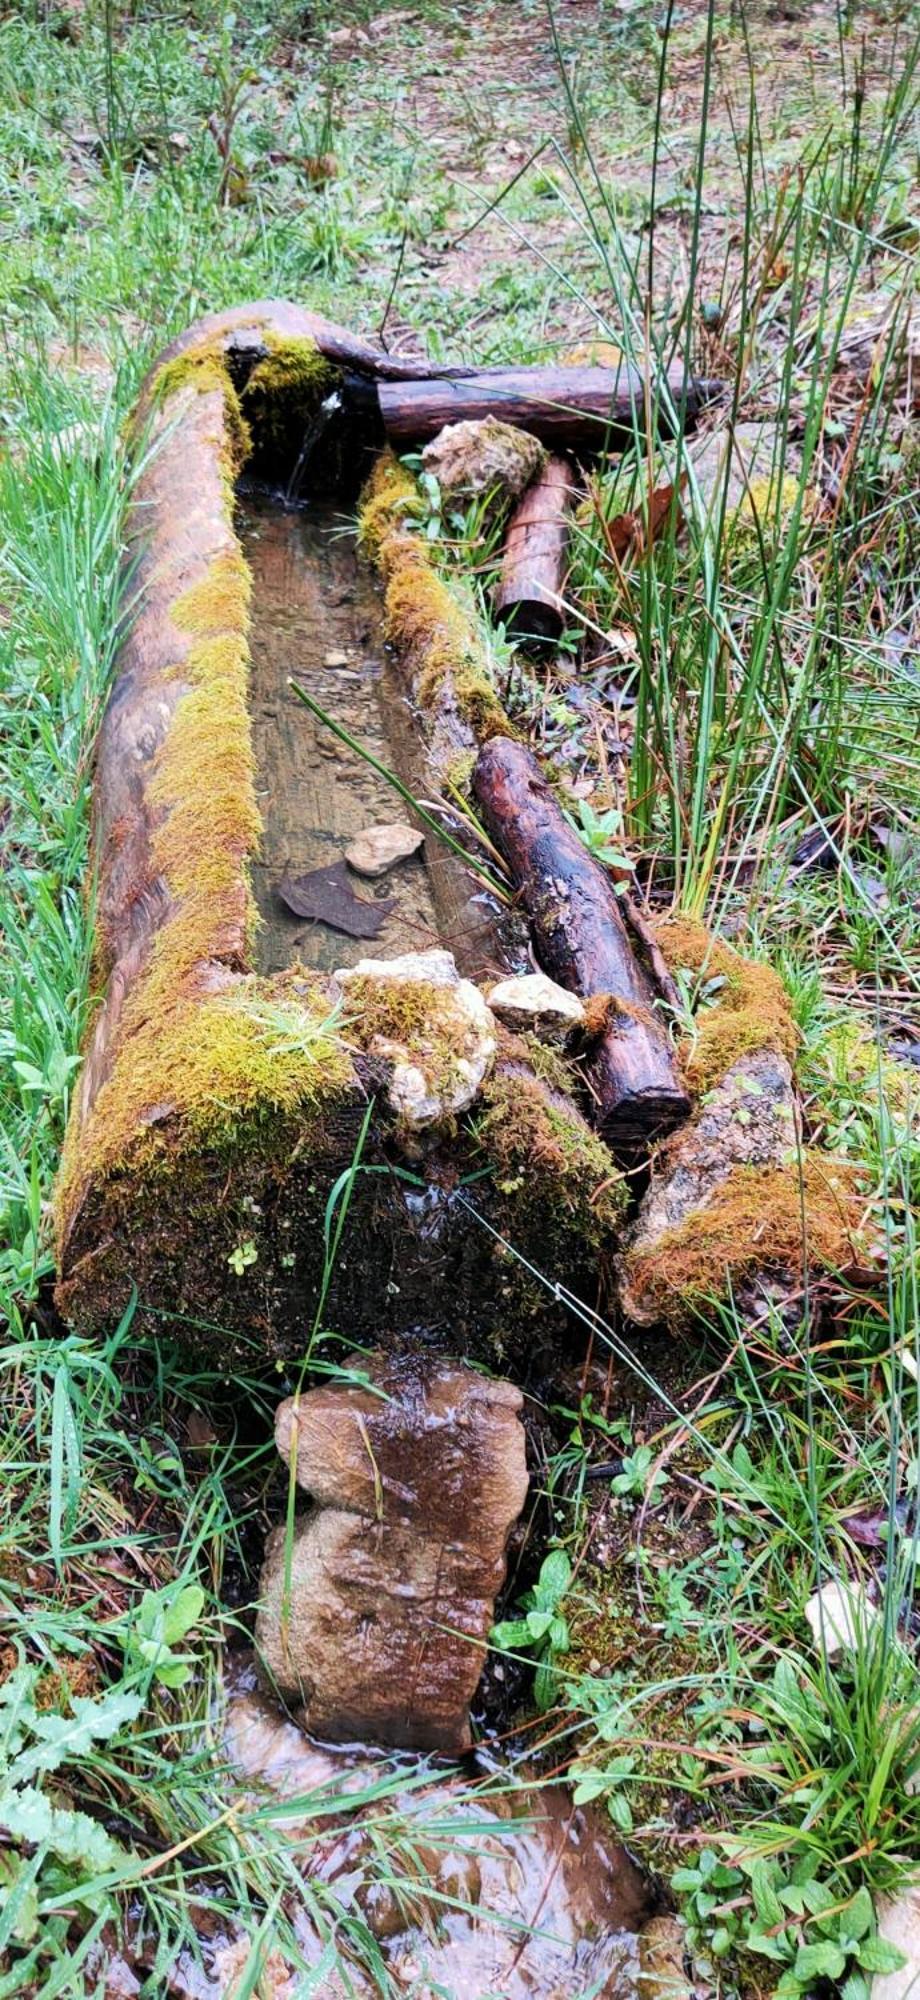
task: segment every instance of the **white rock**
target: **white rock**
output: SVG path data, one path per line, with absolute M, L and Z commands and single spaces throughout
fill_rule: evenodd
M 458 1115 L 472 1103 L 493 1063 L 496 1047 L 495 1021 L 478 988 L 459 975 L 451 952 L 435 949 L 384 960 L 362 959 L 352 968 L 339 969 L 333 976 L 348 1009 L 348 988 L 355 980 L 408 983 L 450 994 L 449 1009 L 433 1010 L 431 1032 L 419 1031 L 411 1047 L 395 1034 L 373 1033 L 368 1050 L 393 1064 L 387 1093 L 392 1108 L 410 1129 L 421 1130 Z
M 871 2000 L 920 2000 L 920 1887 L 913 1887 L 891 1902 L 881 1904 L 878 1909 L 878 1932 L 880 1937 L 900 1950 L 905 1956 L 905 1964 L 896 1971 L 874 1975 L 871 1988 Z
M 359 832 L 345 849 L 345 858 L 350 868 L 362 875 L 373 879 L 383 875 L 399 862 L 417 852 L 424 838 L 422 833 L 407 823 L 392 822 L 368 827 Z
M 843 1650 L 858 1648 L 878 1618 L 878 1612 L 861 1591 L 846 1587 L 832 1580 L 809 1600 L 804 1612 L 816 1647 L 825 1649 L 828 1658 L 833 1658 Z
M 549 1042 L 563 1042 L 585 1022 L 585 1010 L 578 996 L 563 988 L 542 972 L 505 979 L 495 985 L 487 995 L 488 1004 L 493 1013 L 515 1032 L 533 1032 L 539 1039 Z

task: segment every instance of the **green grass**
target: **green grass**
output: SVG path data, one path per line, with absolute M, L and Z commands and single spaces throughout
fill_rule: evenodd
M 817 1978 L 861 2000 L 876 1944 L 870 1898 L 895 1889 L 920 1869 L 911 1532 L 920 1458 L 916 1385 L 901 1356 L 918 1329 L 916 1070 L 888 1050 L 890 1035 L 920 1026 L 920 838 L 915 827 L 920 694 L 908 637 L 917 620 L 920 442 L 899 383 L 897 340 L 916 287 L 917 40 L 908 15 L 888 6 L 863 23 L 822 5 L 785 24 L 764 8 L 597 8 L 595 20 L 535 1 L 496 23 L 470 7 L 417 5 L 376 40 L 373 4 L 347 10 L 370 39 L 331 40 L 341 9 L 253 6 L 237 21 L 208 6 L 119 8 L 92 0 L 75 42 L 57 35 L 54 7 L 21 5 L 0 18 L 0 1304 L 6 1330 L 0 1436 L 1 1758 L 0 1994 L 94 1991 L 90 1952 L 105 1923 L 133 1897 L 150 1947 L 145 1992 L 156 1993 L 179 1948 L 197 1951 L 195 1897 L 207 1894 L 253 1945 L 240 1993 L 265 1991 L 271 1950 L 307 1981 L 290 1907 L 296 1890 L 332 1956 L 387 1973 L 366 1923 L 302 1877 L 274 1808 L 231 1795 L 213 1735 L 222 1653 L 254 1591 L 264 1524 L 285 1514 L 285 1482 L 268 1435 L 278 1378 L 224 1383 L 124 1325 L 99 1344 L 62 1331 L 51 1310 L 47 1204 L 86 1021 L 92 910 L 86 883 L 92 741 L 132 588 L 121 561 L 132 478 L 124 429 L 142 371 L 162 343 L 200 311 L 272 291 L 297 297 L 366 332 L 464 357 L 537 359 L 600 335 L 637 361 L 683 355 L 731 383 L 733 417 L 775 427 L 774 478 L 737 520 L 725 480 L 704 491 L 683 446 L 648 454 L 638 435 L 619 465 L 594 473 L 577 519 L 564 651 L 550 668 L 525 662 L 495 636 L 517 716 L 563 767 L 589 776 L 572 813 L 625 841 L 640 884 L 722 925 L 785 972 L 803 1036 L 799 1079 L 812 1135 L 866 1166 L 884 1276 L 809 1294 L 800 1329 L 715 1315 L 694 1350 L 633 1349 L 589 1315 L 594 1360 L 616 1356 L 616 1407 L 595 1373 L 554 1417 L 547 1504 L 572 1569 L 539 1637 L 539 1731 L 640 1850 L 676 1877 L 700 1978 L 717 1992 L 808 1994 Z M 881 1618 L 840 1666 L 811 1647 L 801 1613 L 817 1581 L 843 1568 L 876 1590 Z M 867 384 L 842 367 L 859 307 L 885 293 L 895 305 Z M 496 552 L 476 514 L 442 524 L 446 559 L 485 586 Z M 621 546 L 613 525 L 677 475 L 684 486 L 649 550 Z M 364 1807 L 399 1870 L 418 1836 L 387 1803 L 388 1774 Z M 832 866 L 801 868 L 795 854 L 814 829 L 825 833 Z M 329 150 L 338 172 L 315 188 L 299 162 Z M 847 1522 L 879 1519 L 879 1548 L 854 1539 Z M 82 1811 L 118 1845 L 95 1851 Z M 212 131 L 230 137 L 229 175 Z

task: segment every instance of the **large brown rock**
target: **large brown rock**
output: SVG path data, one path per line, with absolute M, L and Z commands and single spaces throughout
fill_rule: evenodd
M 294 1455 L 296 1478 L 318 1502 L 297 1525 L 289 1555 L 284 1526 L 268 1542 L 256 1636 L 265 1668 L 286 1699 L 300 1707 L 305 1728 L 330 1741 L 367 1740 L 459 1754 L 470 1743 L 468 1708 L 480 1676 L 496 1594 L 503 1579 L 506 1538 L 525 1501 L 527 1482 L 520 1392 L 509 1383 L 483 1378 L 463 1365 L 419 1358 L 354 1357 L 353 1366 L 367 1375 L 369 1385 L 324 1386 L 280 1406 L 275 1433 L 283 1457 Z

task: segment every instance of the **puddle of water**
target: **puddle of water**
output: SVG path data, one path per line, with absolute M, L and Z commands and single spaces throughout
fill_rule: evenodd
M 396 792 L 299 702 L 287 684 L 293 676 L 317 702 L 418 796 L 425 796 L 424 758 L 396 667 L 385 653 L 379 601 L 369 574 L 356 558 L 354 535 L 332 505 L 318 502 L 293 513 L 248 495 L 236 525 L 253 578 L 251 707 L 258 772 L 258 795 L 265 828 L 261 855 L 253 870 L 253 885 L 262 921 L 258 968 L 266 974 L 285 969 L 294 959 L 325 972 L 367 956 L 388 957 L 445 943 L 467 973 L 498 976 L 516 961 L 499 937 L 496 907 L 467 869 L 428 833 L 423 856 L 404 861 L 375 883 L 354 875 L 355 893 L 369 901 L 394 899 L 375 940 L 352 938 L 320 922 L 306 922 L 286 910 L 275 892 L 285 872 L 294 877 L 339 861 L 353 835 L 375 823 L 408 820 L 411 814 Z
M 396 1759 L 365 1748 L 328 1748 L 311 1742 L 259 1687 L 250 1657 L 233 1660 L 227 1670 L 226 1747 L 231 1764 L 258 1790 L 292 1802 L 291 1818 L 283 1823 L 294 1852 L 310 1824 L 309 1794 L 358 1792 L 390 1771 L 405 1772 L 406 1788 L 349 1821 L 345 1808 L 332 1821 L 320 1858 L 313 1852 L 314 1877 L 362 1915 L 378 1940 L 394 1988 L 420 2000 L 570 2000 L 634 2000 L 638 1990 L 638 1929 L 649 1913 L 649 1889 L 624 1851 L 601 1838 L 601 1823 L 573 1806 L 564 1786 L 529 1789 L 509 1771 L 488 1771 L 481 1761 L 473 1779 L 410 1757 Z M 298 1928 L 305 1956 L 319 1955 L 305 1910 Z M 380 1990 L 354 1973 L 354 1993 L 364 2000 Z M 323 1986 L 324 2000 L 333 2000 L 343 1990 L 333 1982 Z

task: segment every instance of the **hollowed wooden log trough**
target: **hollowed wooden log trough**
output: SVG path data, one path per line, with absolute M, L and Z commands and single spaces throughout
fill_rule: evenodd
M 427 1339 L 492 1358 L 529 1345 L 546 1297 L 514 1253 L 592 1296 L 612 1256 L 625 1199 L 615 1160 L 586 1118 L 576 1065 L 495 1026 L 481 1000 L 480 1041 L 495 1041 L 477 1071 L 449 998 L 435 984 L 362 973 L 336 988 L 323 968 L 261 957 L 252 879 L 273 782 L 297 784 L 255 761 L 248 613 L 252 582 L 234 520 L 240 474 L 284 485 L 322 402 L 332 395 L 345 406 L 337 441 L 319 438 L 307 482 L 342 495 L 372 463 L 388 424 L 400 440 L 414 435 L 391 388 L 479 395 L 490 376 L 390 356 L 293 304 L 265 302 L 202 320 L 167 349 L 149 376 L 139 404 L 138 439 L 145 454 L 127 525 L 130 614 L 97 744 L 93 809 L 97 933 L 93 1012 L 57 1189 L 58 1298 L 65 1317 L 85 1329 L 112 1323 L 136 1289 L 139 1313 L 231 1363 L 302 1352 L 326 1281 L 335 1210 L 329 1203 L 353 1161 L 349 1217 L 323 1308 L 328 1323 L 381 1338 L 423 1328 Z M 420 722 L 406 776 L 424 793 L 508 726 L 466 613 L 441 580 L 409 519 L 415 485 L 392 458 L 378 461 L 364 511 L 364 541 L 384 580 L 387 621 Z M 441 932 L 418 943 L 459 945 L 452 926 L 476 904 L 479 918 L 466 964 L 484 983 L 509 968 L 499 929 L 484 921 L 480 886 L 454 864 L 438 878 L 429 835 L 428 866 Z M 454 1111 L 422 1131 L 408 1131 L 394 1093 L 394 1045 Z M 567 441 L 597 437 L 597 381 L 578 433 L 575 389 L 555 382 L 551 405 L 566 404 Z M 634 381 L 608 370 L 607 415 L 628 422 L 645 405 Z M 528 424 L 544 405 L 545 387 L 519 370 L 516 409 Z M 457 1076 L 477 1078 L 463 1104 Z

